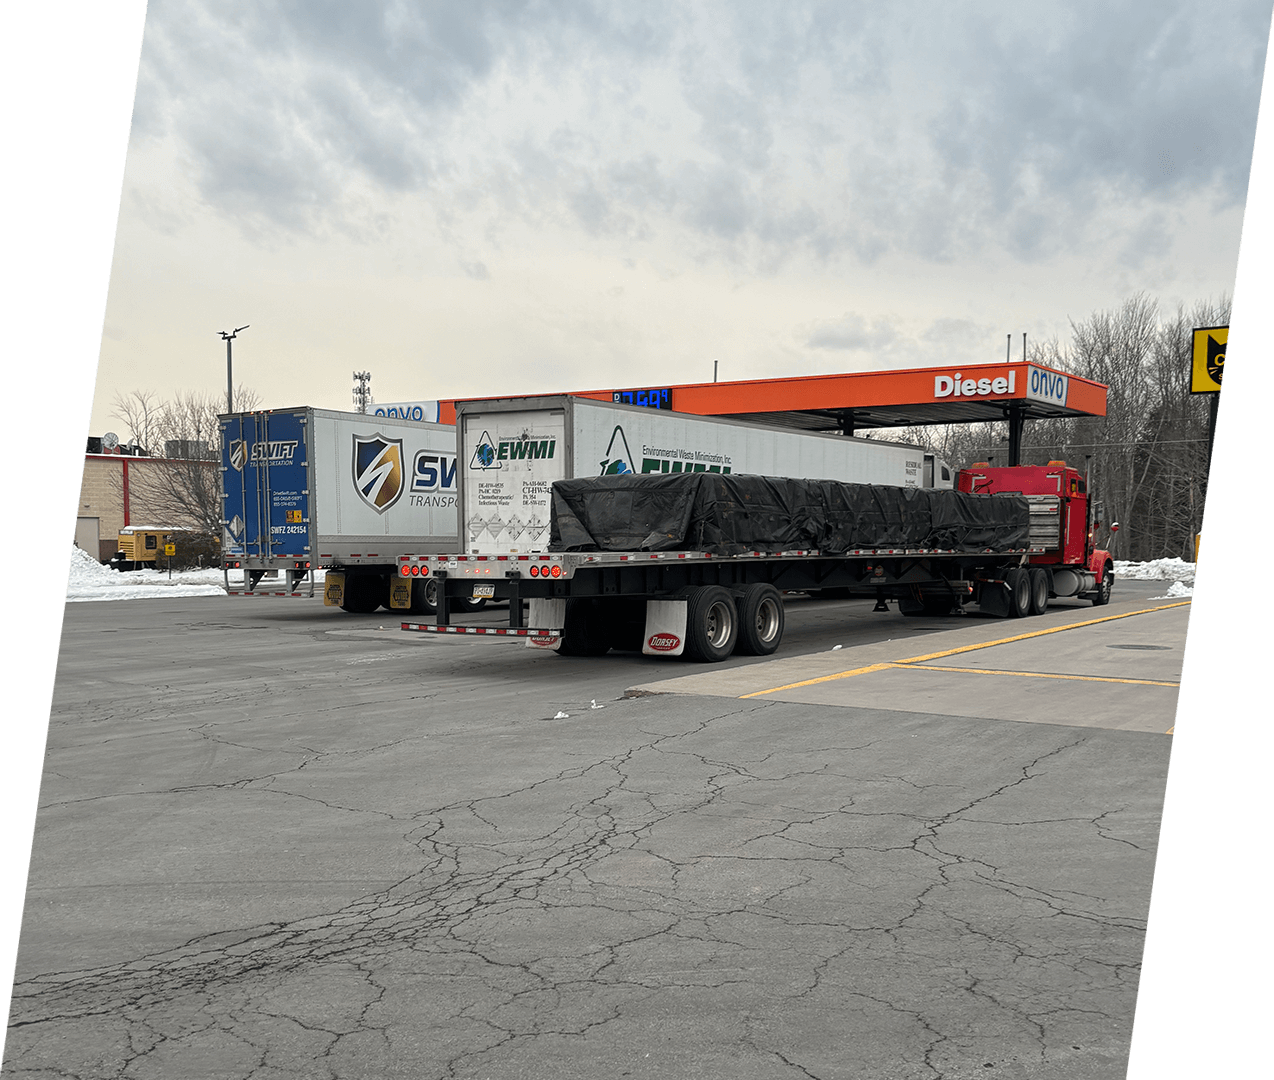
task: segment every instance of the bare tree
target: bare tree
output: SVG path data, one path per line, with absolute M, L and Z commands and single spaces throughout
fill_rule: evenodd
M 221 427 L 218 418 L 225 402 L 219 395 L 195 391 L 180 392 L 170 399 L 161 400 L 151 391 L 135 391 L 115 397 L 115 416 L 128 426 L 131 441 L 145 447 L 153 460 L 135 471 L 131 497 L 156 524 L 187 528 L 209 538 L 220 538 L 222 512 L 220 494 Z M 235 397 L 243 411 L 251 411 L 259 405 L 259 396 L 249 388 L 237 387 Z

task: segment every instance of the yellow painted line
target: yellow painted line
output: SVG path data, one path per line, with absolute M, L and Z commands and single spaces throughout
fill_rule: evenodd
M 889 669 L 898 666 L 895 662 L 883 662 L 835 674 L 816 678 L 769 689 L 758 691 L 741 696 L 739 700 L 760 696 L 777 692 L 860 675 Z
M 900 664 L 891 666 L 904 667 L 911 670 L 924 670 L 963 673 L 1085 681 L 1141 685 L 1149 685 L 1179 688 L 1179 682 L 1134 679 L 1068 674 L 951 667 L 931 665 Z
M 1174 734 L 1175 728 L 1175 724 L 1174 726 L 1168 729 L 1165 733 L 1170 735 Z
M 1062 625 L 983 643 L 970 645 L 935 653 L 899 660 L 898 664 L 911 664 L 996 646 L 1070 630 L 1182 606 L 1188 606 L 1192 601 L 1186 600 L 1160 606 Z
M 1188 606 L 1192 601 L 1186 600 L 1154 607 L 1072 623 L 943 651 L 870 666 L 775 687 L 742 695 L 740 700 L 869 673 L 896 666 L 916 664 L 949 656 L 1015 642 L 1037 637 L 1182 606 Z

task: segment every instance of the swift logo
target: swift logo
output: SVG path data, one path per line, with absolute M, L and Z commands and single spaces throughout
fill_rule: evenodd
M 258 442 L 252 445 L 250 457 L 251 463 L 255 466 L 262 463 L 273 464 L 293 461 L 296 448 L 300 440 L 277 440 Z
M 681 641 L 678 636 L 668 633 L 656 633 L 648 639 L 648 647 L 654 652 L 669 652 L 677 650 L 681 645 Z
M 241 473 L 247 461 L 247 445 L 245 440 L 240 439 L 230 441 L 228 448 L 230 466 Z
M 360 498 L 378 513 L 383 513 L 397 502 L 405 489 L 402 446 L 402 440 L 392 440 L 379 434 L 365 437 L 353 436 L 353 477 L 355 488 Z
M 435 492 L 441 489 L 448 490 L 455 488 L 457 458 L 423 449 L 415 455 L 412 474 L 411 489 L 412 493 Z

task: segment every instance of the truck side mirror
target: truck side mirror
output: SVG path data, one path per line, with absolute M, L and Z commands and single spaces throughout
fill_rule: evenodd
M 1112 534 L 1118 531 L 1120 526 L 1118 522 L 1111 523 L 1110 530 Z

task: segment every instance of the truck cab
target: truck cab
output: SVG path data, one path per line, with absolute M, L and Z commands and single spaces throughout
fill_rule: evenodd
M 957 491 L 973 494 L 1010 494 L 1026 496 L 1031 505 L 1031 545 L 1045 547 L 1048 553 L 1031 556 L 1031 563 L 1053 567 L 1054 595 L 1109 595 L 1110 578 L 1113 573 L 1113 560 L 1108 552 L 1095 547 L 1094 538 L 1100 522 L 1094 519 L 1094 505 L 1084 474 L 1062 461 L 1051 461 L 1045 466 L 992 467 L 987 463 L 977 463 L 957 474 Z M 1077 580 L 1072 582 L 1066 568 L 1072 568 Z

